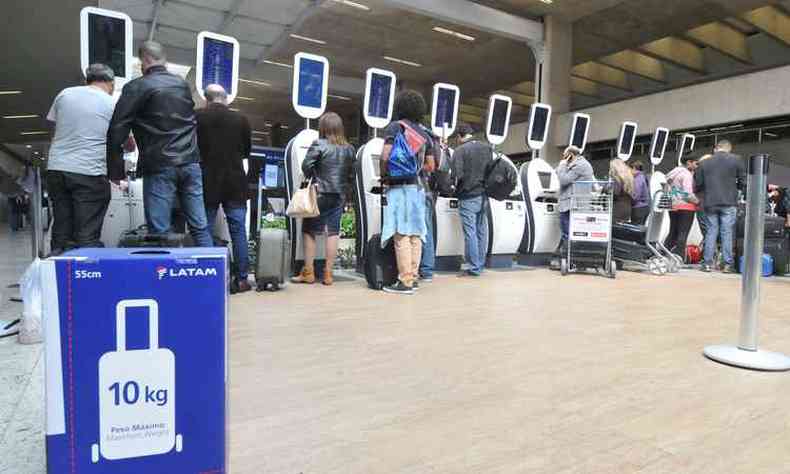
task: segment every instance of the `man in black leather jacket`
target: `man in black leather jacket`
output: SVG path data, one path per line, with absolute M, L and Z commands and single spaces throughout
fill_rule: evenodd
M 146 221 L 150 231 L 154 233 L 165 233 L 170 232 L 173 206 L 178 198 L 196 246 L 213 247 L 204 205 L 202 176 L 196 132 L 196 117 L 190 88 L 182 78 L 168 72 L 166 68 L 166 56 L 163 48 L 158 42 L 146 41 L 138 48 L 143 76 L 128 83 L 123 89 L 122 94 L 116 106 L 108 132 L 107 146 L 108 154 L 108 177 L 115 181 L 122 179 L 124 174 L 122 147 L 132 130 L 139 148 L 138 174 L 143 177 L 143 195 Z

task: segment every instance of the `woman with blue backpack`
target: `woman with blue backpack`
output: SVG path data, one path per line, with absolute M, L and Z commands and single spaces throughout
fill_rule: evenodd
M 411 90 L 404 90 L 397 95 L 395 102 L 395 112 L 396 120 L 386 127 L 383 134 L 385 142 L 380 161 L 380 171 L 385 189 L 386 202 L 381 239 L 383 244 L 393 239 L 398 271 L 398 278 L 395 283 L 382 289 L 386 292 L 400 294 L 412 294 L 419 288 L 418 273 L 422 252 L 422 243 L 428 233 L 425 220 L 426 204 L 424 184 L 420 176 L 420 171 L 431 172 L 435 169 L 433 142 L 429 133 L 420 125 L 420 121 L 426 113 L 427 107 L 424 97 L 418 92 Z

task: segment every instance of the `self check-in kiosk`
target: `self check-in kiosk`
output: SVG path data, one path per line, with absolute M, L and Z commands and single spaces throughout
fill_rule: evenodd
M 393 73 L 382 69 L 370 68 L 366 74 L 366 89 L 363 114 L 367 125 L 374 130 L 374 137 L 359 149 L 357 154 L 355 178 L 355 195 L 357 272 L 363 273 L 365 245 L 372 236 L 381 232 L 381 198 L 383 189 L 380 180 L 380 158 L 385 141 L 377 135 L 376 130 L 386 127 L 392 119 L 397 76 Z
M 664 158 L 666 149 L 669 139 L 669 129 L 662 127 L 658 127 L 654 133 L 650 149 L 650 158 L 653 169 L 650 180 L 650 191 L 651 199 L 656 193 L 664 188 L 667 182 L 666 175 L 662 172 L 656 170 L 656 167 L 661 164 Z M 660 233 L 660 238 L 662 242 L 669 235 L 669 218 L 664 218 Z
M 510 197 L 502 201 L 489 198 L 488 228 L 489 226 L 489 243 L 487 265 L 492 268 L 510 268 L 513 264 L 514 258 L 518 253 L 526 223 L 526 215 L 525 202 L 521 184 L 517 182 L 516 187 Z M 506 139 L 508 132 L 512 107 L 512 98 L 502 95 L 492 95 L 489 101 L 488 116 L 486 131 L 487 140 L 495 147 L 502 144 Z M 500 159 L 513 168 L 514 172 L 518 175 L 518 169 L 506 155 L 493 151 L 494 159 Z
M 303 176 L 301 166 L 312 143 L 319 138 L 319 132 L 309 128 L 309 121 L 320 117 L 326 108 L 329 71 L 329 62 L 325 57 L 304 53 L 297 53 L 294 58 L 294 66 L 292 93 L 292 103 L 295 110 L 300 116 L 306 119 L 306 128 L 300 132 L 287 144 L 285 152 L 285 162 L 286 186 L 285 203 L 286 209 L 291 198 L 301 184 Z M 300 271 L 304 261 L 302 223 L 301 219 L 290 218 L 286 220 L 290 238 L 293 271 Z M 325 236 L 318 236 L 316 244 L 316 257 L 315 264 L 317 271 L 321 271 L 325 262 Z
M 133 24 L 131 18 L 124 13 L 93 7 L 86 7 L 81 10 L 80 17 L 80 64 L 83 75 L 89 65 L 99 63 L 111 66 L 115 75 L 115 82 L 116 98 L 120 96 L 120 92 L 126 82 L 132 79 Z
M 682 166 L 682 158 L 688 155 L 694 151 L 696 142 L 696 135 L 686 133 L 681 137 L 678 155 L 678 166 Z M 687 241 L 687 245 L 702 245 L 703 236 L 699 222 L 695 215 L 694 222 L 688 236 Z
M 559 216 L 559 180 L 553 167 L 541 158 L 534 156 L 530 161 L 522 165 L 519 172 L 520 182 L 525 199 L 526 209 L 526 221 L 519 250 L 519 263 L 529 265 L 547 265 L 559 245 L 561 235 Z M 537 103 L 532 106 L 526 140 L 528 147 L 535 152 L 539 152 L 545 145 L 551 120 L 552 106 Z M 588 126 L 582 127 L 586 131 Z
M 436 199 L 435 208 L 434 236 L 435 252 L 435 270 L 440 271 L 456 271 L 460 269 L 464 254 L 464 239 L 459 210 L 459 199 L 446 196 L 440 194 Z M 455 85 L 439 83 L 434 85 L 432 105 L 431 126 L 434 135 L 446 138 L 452 135 L 456 129 L 460 97 L 460 89 Z
M 627 162 L 632 156 L 638 129 L 638 124 L 634 122 L 625 122 L 621 125 L 621 129 L 618 141 L 617 156 L 620 159 Z

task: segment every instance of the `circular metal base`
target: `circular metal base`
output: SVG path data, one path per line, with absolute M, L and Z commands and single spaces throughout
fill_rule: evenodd
M 741 349 L 735 346 L 725 345 L 717 345 L 715 346 L 709 346 L 704 349 L 704 355 L 714 361 L 733 366 L 749 369 L 765 371 L 786 371 L 790 370 L 790 358 L 782 354 L 778 353 L 758 350 L 759 351 L 750 351 Z

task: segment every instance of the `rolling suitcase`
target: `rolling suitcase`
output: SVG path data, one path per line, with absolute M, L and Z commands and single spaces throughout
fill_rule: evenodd
M 257 220 L 259 227 L 256 249 L 255 276 L 257 291 L 279 291 L 290 275 L 291 261 L 291 241 L 287 230 L 279 228 L 263 228 L 261 198 L 264 190 L 259 179 L 257 215 Z
M 163 234 L 155 233 L 151 233 L 145 224 L 135 229 L 124 232 L 120 238 L 119 247 L 124 248 L 178 248 L 185 247 L 186 238 L 186 234 L 176 233 L 171 232 Z
M 364 256 L 365 256 L 364 266 L 365 276 L 369 288 L 377 290 L 381 290 L 386 286 L 394 284 L 398 278 L 397 263 L 394 248 L 394 243 L 392 239 L 382 249 L 381 240 L 381 234 L 374 234 L 366 244 Z M 384 221 L 383 208 L 386 204 L 386 199 L 383 194 L 381 200 L 381 218 L 382 226 Z
M 617 222 L 612 225 L 612 237 L 619 240 L 640 243 L 644 243 L 646 238 L 647 226 L 636 225 L 627 223 L 619 223 Z

